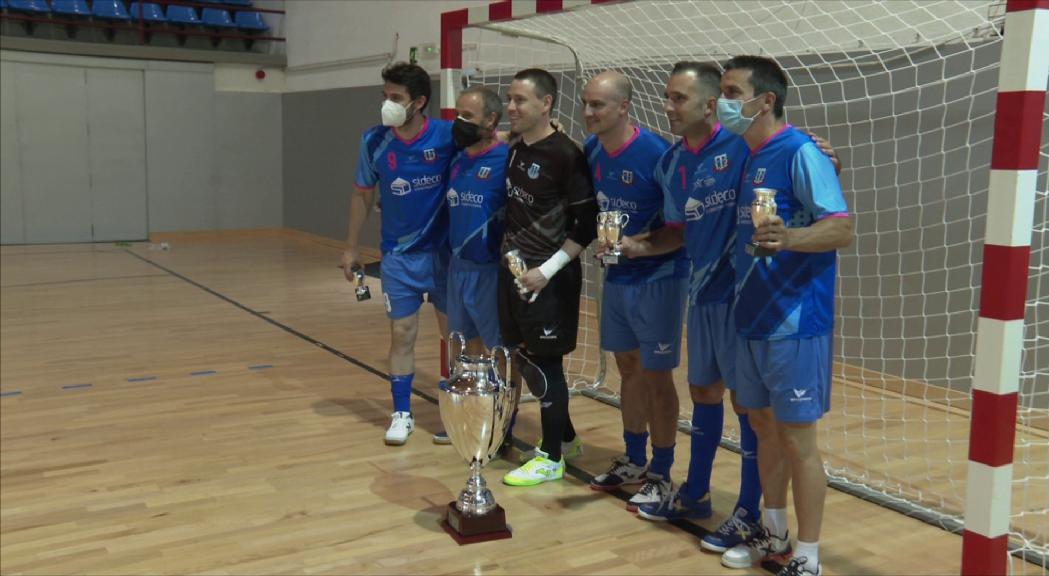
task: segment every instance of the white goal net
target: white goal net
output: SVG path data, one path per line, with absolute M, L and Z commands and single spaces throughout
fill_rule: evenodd
M 504 93 L 514 72 L 533 65 L 551 70 L 560 82 L 555 117 L 579 144 L 585 139 L 579 97 L 584 80 L 605 69 L 619 70 L 633 79 L 635 120 L 672 140 L 662 109 L 668 71 L 680 59 L 724 64 L 734 54 L 759 54 L 774 57 L 790 76 L 786 115 L 791 124 L 829 138 L 844 163 L 841 180 L 855 221 L 856 241 L 840 253 L 832 411 L 820 426 L 827 470 L 839 484 L 880 496 L 887 502 L 957 530 L 964 506 L 975 334 L 1004 4 L 982 0 L 862 2 L 827 0 L 729 0 L 707 1 L 638 1 L 607 4 L 465 29 L 463 36 L 464 84 L 497 87 Z M 1014 471 L 1010 543 L 1014 551 L 1011 569 L 1016 574 L 1046 574 L 1049 496 L 1049 196 L 1047 190 L 1049 116 L 1043 115 L 1043 136 L 1031 256 Z M 600 272 L 588 262 L 579 348 L 567 365 L 573 384 L 616 391 L 614 368 L 603 386 L 597 312 Z M 726 418 L 727 438 L 735 435 Z

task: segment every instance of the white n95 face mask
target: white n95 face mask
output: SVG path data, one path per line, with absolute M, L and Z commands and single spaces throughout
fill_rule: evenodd
M 397 127 L 403 126 L 406 121 L 407 117 L 407 112 L 406 107 L 390 100 L 385 100 L 381 109 L 382 124 L 385 126 Z

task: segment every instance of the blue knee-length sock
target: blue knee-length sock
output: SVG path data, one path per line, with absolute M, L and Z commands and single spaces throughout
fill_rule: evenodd
M 685 491 L 689 500 L 697 500 L 709 492 L 714 458 L 722 436 L 724 415 L 723 402 L 715 404 L 707 404 L 693 403 L 693 409 L 689 468 Z
M 663 480 L 670 481 L 670 471 L 674 461 L 674 445 L 667 447 L 658 447 L 653 444 L 652 451 L 652 457 L 649 469 L 649 474 L 658 474 Z
M 738 415 L 740 426 L 740 442 L 742 455 L 740 492 L 736 507 L 746 509 L 748 519 L 755 520 L 760 517 L 760 500 L 762 495 L 757 457 L 758 444 L 756 436 L 750 425 L 748 415 Z
M 631 463 L 637 466 L 644 466 L 647 462 L 647 445 L 649 436 L 648 432 L 635 433 L 624 430 L 623 436 L 626 449 L 626 453 Z
M 405 375 L 394 375 L 390 377 L 391 387 L 391 391 L 395 412 L 410 412 L 410 404 L 412 385 L 414 373 Z

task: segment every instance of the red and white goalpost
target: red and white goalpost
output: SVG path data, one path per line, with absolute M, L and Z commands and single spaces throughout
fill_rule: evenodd
M 562 89 L 555 107 L 557 121 L 580 143 L 585 136 L 578 101 L 584 80 L 604 68 L 626 73 L 634 83 L 633 119 L 672 140 L 662 109 L 663 91 L 671 64 L 684 59 L 721 63 L 736 54 L 761 54 L 775 58 L 792 79 L 786 112 L 791 123 L 828 137 L 845 162 L 842 180 L 854 219 L 856 243 L 840 253 L 832 410 L 821 424 L 821 444 L 832 485 L 963 535 L 963 574 L 1049 574 L 1049 147 L 1045 92 L 1049 74 L 1049 0 L 625 0 L 529 0 L 500 2 L 444 13 L 441 19 L 441 116 L 454 119 L 454 99 L 464 86 L 482 84 L 505 91 L 514 72 L 533 65 L 552 71 Z M 604 356 L 598 348 L 599 270 L 584 270 L 585 294 L 579 348 L 566 365 L 575 389 L 603 390 Z M 735 438 L 726 420 L 726 441 Z
M 1049 66 L 1049 0 L 1010 0 L 1006 5 L 1005 30 L 999 75 L 982 276 L 973 386 L 962 574 L 1007 574 L 1013 466 L 1018 400 L 1033 221 Z

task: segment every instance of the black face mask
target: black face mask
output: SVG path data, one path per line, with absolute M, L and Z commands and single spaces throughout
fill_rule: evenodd
M 460 148 L 466 148 L 478 142 L 482 139 L 482 128 L 477 124 L 472 123 L 458 116 L 453 123 L 452 132 L 453 141 L 456 146 Z

